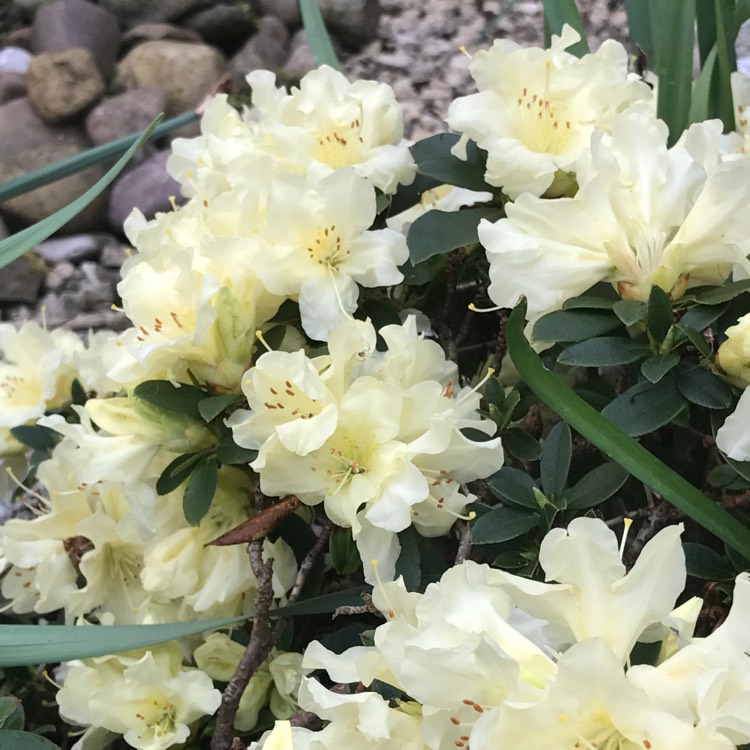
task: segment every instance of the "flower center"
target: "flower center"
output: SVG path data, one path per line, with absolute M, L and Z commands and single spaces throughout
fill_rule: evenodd
M 303 419 L 309 419 L 316 415 L 320 412 L 320 405 L 316 399 L 311 398 L 306 394 L 291 381 L 286 379 L 283 386 L 277 383 L 267 386 L 265 408 L 272 410 L 284 410 L 292 417 Z
M 350 254 L 350 250 L 342 248 L 341 236 L 336 233 L 336 226 L 334 224 L 317 230 L 316 234 L 306 249 L 310 260 L 315 262 L 320 265 L 326 266 L 332 270 L 337 270 L 341 264 Z
M 573 726 L 567 714 L 560 715 L 559 719 L 570 731 L 576 741 L 571 745 L 571 749 L 580 750 L 643 750 L 651 750 L 652 746 L 649 740 L 644 739 L 641 746 L 625 737 L 612 724 L 609 715 L 599 712 L 590 716 L 588 722 L 579 722 L 579 727 Z M 585 728 L 580 724 L 585 723 Z
M 318 472 L 323 471 L 329 479 L 329 487 L 327 494 L 331 496 L 338 494 L 344 487 L 350 483 L 353 477 L 370 471 L 368 464 L 372 458 L 370 449 L 360 441 L 354 440 L 348 435 L 341 435 L 321 450 L 329 453 L 320 461 L 311 467 L 312 471 Z
M 140 720 L 155 738 L 160 738 L 174 733 L 176 725 L 176 710 L 175 705 L 167 701 L 161 701 L 154 699 L 148 710 L 148 717 L 139 711 L 135 713 L 136 718 Z M 143 735 L 139 735 L 139 739 L 143 739 Z
M 326 131 L 322 131 L 317 134 L 317 142 L 313 154 L 315 159 L 328 165 L 335 169 L 355 164 L 362 161 L 363 144 L 364 142 L 361 136 L 361 121 L 357 118 L 347 122 L 336 122 L 332 128 Z
M 531 151 L 541 153 L 560 154 L 567 150 L 572 127 L 571 122 L 563 108 L 554 104 L 543 94 L 535 93 L 525 86 L 516 100 L 516 135 Z

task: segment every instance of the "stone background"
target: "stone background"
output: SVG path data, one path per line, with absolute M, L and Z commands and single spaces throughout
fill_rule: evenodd
M 271 68 L 284 83 L 293 84 L 315 64 L 300 21 L 297 0 L 0 0 L 0 183 L 48 163 L 144 128 L 160 111 L 170 116 L 196 107 L 220 83 L 238 96 L 248 98 L 244 75 L 254 68 Z M 405 110 L 407 136 L 415 140 L 445 129 L 442 119 L 452 98 L 473 91 L 463 44 L 469 52 L 489 45 L 495 37 L 510 37 L 521 43 L 542 44 L 541 3 L 515 0 L 319 0 L 346 75 L 390 82 Z M 42 305 L 49 327 L 64 325 L 76 329 L 120 328 L 126 323 L 121 313 L 113 312 L 119 268 L 126 255 L 121 223 L 135 205 L 149 215 L 169 208 L 169 197 L 179 190 L 164 170 L 170 140 L 145 147 L 108 192 L 56 236 L 0 273 L 0 319 L 19 321 L 38 316 Z M 0 205 L 0 237 L 48 215 L 85 191 L 104 173 L 105 167 L 96 167 Z M 579 0 L 593 48 L 610 36 L 627 43 L 623 0 Z M 194 124 L 176 135 L 198 133 Z

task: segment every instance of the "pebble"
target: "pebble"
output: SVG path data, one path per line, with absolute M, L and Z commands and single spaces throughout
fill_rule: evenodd
M 19 47 L 10 46 L 0 47 L 0 74 L 7 73 L 25 74 L 28 70 L 30 62 L 33 57 L 31 53 L 26 50 Z

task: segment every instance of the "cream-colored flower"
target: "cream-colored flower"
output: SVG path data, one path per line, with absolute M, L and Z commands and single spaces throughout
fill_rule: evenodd
M 609 131 L 617 115 L 638 101 L 649 101 L 652 97 L 650 89 L 627 71 L 627 52 L 619 43 L 609 40 L 604 42 L 596 53 L 577 58 L 565 50 L 581 38 L 570 26 L 564 26 L 561 36 L 553 38 L 549 49 L 524 48 L 507 39 L 496 40 L 490 50 L 477 52 L 469 68 L 480 92 L 456 99 L 448 110 L 447 123 L 464 136 L 455 152 L 460 156 L 469 138 L 488 152 L 485 179 L 515 199 L 524 192 L 539 196 L 546 193 L 561 195 L 576 183 L 567 174 L 576 170 L 578 158 L 588 149 L 591 135 L 595 128 Z
M 726 338 L 720 346 L 716 355 L 716 363 L 721 369 L 732 381 L 736 385 L 743 388 L 750 384 L 750 314 L 741 317 L 735 325 L 726 329 Z

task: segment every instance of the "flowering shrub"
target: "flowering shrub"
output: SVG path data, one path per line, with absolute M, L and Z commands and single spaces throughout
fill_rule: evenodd
M 750 349 L 746 343 L 750 228 L 750 161 L 745 152 L 744 81 L 734 76 L 738 133 L 724 134 L 719 120 L 696 121 L 678 139 L 658 116 L 654 80 L 629 69 L 626 49 L 612 41 L 581 57 L 569 51 L 581 38 L 567 25 L 545 51 L 502 40 L 471 58 L 478 92 L 453 101 L 446 120 L 455 131 L 409 145 L 403 139 L 402 117 L 391 88 L 320 67 L 287 93 L 266 70 L 249 75 L 254 104 L 240 113 L 220 94 L 207 106 L 198 138 L 176 140 L 168 167 L 188 201 L 150 220 L 135 210 L 124 227 L 133 248 L 118 288 L 130 327 L 118 334 L 79 337 L 33 324 L 0 327 L 3 451 L 29 515 L 9 520 L 0 531 L 4 611 L 65 622 L 76 633 L 130 633 L 203 621 L 177 643 L 171 635 L 66 653 L 56 673 L 60 717 L 81 731 L 74 750 L 94 750 L 120 741 L 142 750 L 174 747 L 353 748 L 596 748 L 600 750 L 735 748 L 750 741 L 748 522 L 750 440 L 745 425 Z M 717 583 L 701 619 L 701 600 L 686 573 Z M 351 618 L 332 629 L 324 614 Z M 546 399 L 576 430 L 549 411 Z

